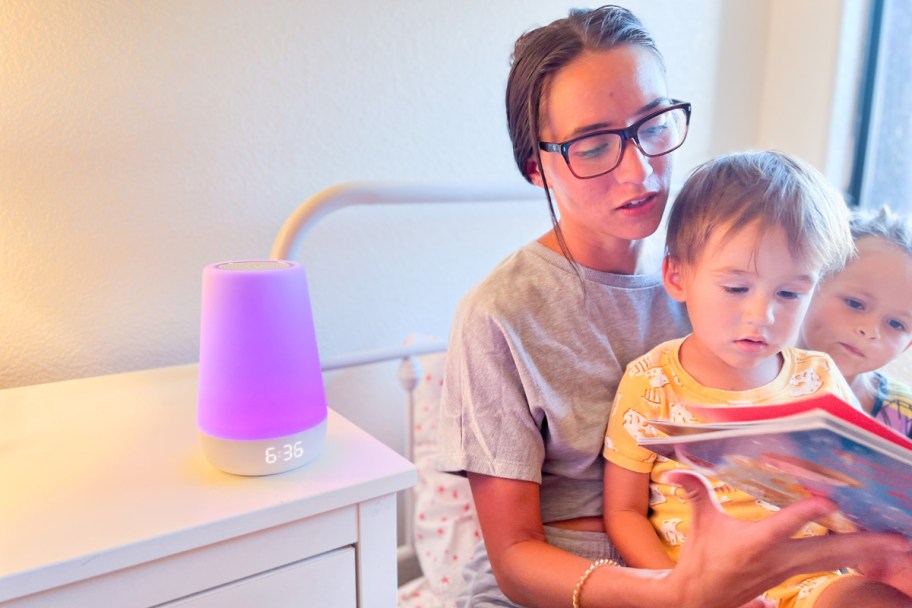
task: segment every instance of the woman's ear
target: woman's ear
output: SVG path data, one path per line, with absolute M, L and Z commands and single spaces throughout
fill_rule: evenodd
M 673 299 L 679 302 L 686 302 L 686 291 L 683 280 L 683 268 L 679 259 L 672 256 L 666 255 L 663 260 L 662 267 L 663 282 L 666 290 Z
M 544 187 L 540 167 L 538 163 L 534 158 L 531 158 L 526 161 L 526 174 L 530 182 L 539 187 Z

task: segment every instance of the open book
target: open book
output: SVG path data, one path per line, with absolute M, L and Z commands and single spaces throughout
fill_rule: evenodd
M 775 406 L 703 406 L 687 403 L 688 409 L 706 423 L 685 425 L 664 421 L 649 421 L 651 426 L 666 435 L 642 438 L 638 443 L 660 455 L 677 461 L 697 471 L 720 480 L 765 502 L 780 507 L 814 495 L 826 496 L 838 504 L 840 513 L 823 524 L 837 531 L 849 531 L 856 527 L 869 530 L 896 532 L 912 538 L 912 441 L 875 421 L 835 396 L 829 395 Z

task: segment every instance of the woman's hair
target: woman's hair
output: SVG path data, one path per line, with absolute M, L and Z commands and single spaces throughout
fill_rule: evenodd
M 761 233 L 778 227 L 785 231 L 789 249 L 793 256 L 821 270 L 822 274 L 840 269 L 855 250 L 849 226 L 847 205 L 839 194 L 813 166 L 774 150 L 723 155 L 698 166 L 690 175 L 673 203 L 666 234 L 666 255 L 690 266 L 696 262 L 714 231 L 724 229 L 723 242 L 739 229 L 755 222 L 759 223 Z
M 541 152 L 539 148 L 540 128 L 542 113 L 542 99 L 553 76 L 586 50 L 607 50 L 624 44 L 641 46 L 650 49 L 656 56 L 664 70 L 664 62 L 653 38 L 634 14 L 623 7 L 609 5 L 594 9 L 572 9 L 568 16 L 523 34 L 515 44 L 506 91 L 506 109 L 508 128 L 513 147 L 515 161 L 520 172 L 527 181 L 531 181 L 528 171 L 528 160 L 534 160 L 541 166 Z M 555 232 L 564 254 L 573 262 L 560 231 L 544 172 L 541 176 Z
M 870 236 L 880 238 L 897 246 L 912 257 L 912 226 L 908 217 L 894 213 L 888 206 L 884 205 L 878 210 L 857 210 L 852 213 L 850 220 L 850 226 L 853 239 L 857 242 L 859 239 Z
M 652 37 L 634 14 L 621 7 L 611 5 L 589 10 L 573 9 L 568 16 L 523 34 L 515 44 L 506 91 L 506 111 L 509 132 L 513 146 L 515 160 L 521 174 L 529 181 L 527 166 L 529 159 L 540 159 L 539 140 L 542 97 L 552 76 L 575 59 L 585 50 L 607 50 L 623 44 L 639 45 L 652 50 L 663 65 L 662 57 Z

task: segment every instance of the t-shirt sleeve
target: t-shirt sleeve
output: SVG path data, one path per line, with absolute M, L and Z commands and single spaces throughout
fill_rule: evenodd
M 656 434 L 646 421 L 649 417 L 647 412 L 648 404 L 646 397 L 651 386 L 649 377 L 635 372 L 639 362 L 634 362 L 627 369 L 620 382 L 612 407 L 603 448 L 603 455 L 610 462 L 626 469 L 636 472 L 647 473 L 651 471 L 656 458 L 656 454 L 637 444 L 637 438 Z
M 545 450 L 541 427 L 531 412 L 516 356 L 522 356 L 521 344 L 516 344 L 508 327 L 480 307 L 472 306 L 470 302 L 462 305 L 457 313 L 450 336 L 438 431 L 439 452 L 436 463 L 438 470 L 458 473 L 473 472 L 493 476 L 541 483 Z
M 912 439 L 912 387 L 878 372 L 877 377 L 880 384 L 875 405 L 875 417 L 887 426 Z

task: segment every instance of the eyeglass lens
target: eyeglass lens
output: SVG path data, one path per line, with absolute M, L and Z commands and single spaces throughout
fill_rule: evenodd
M 580 139 L 567 146 L 567 157 L 571 169 L 576 176 L 583 178 L 598 175 L 612 170 L 619 164 L 623 150 L 623 137 L 617 133 L 602 133 Z M 654 116 L 637 127 L 635 137 L 642 152 L 647 156 L 659 156 L 672 151 L 681 145 L 686 137 L 687 127 L 687 118 L 685 110 L 681 108 L 674 108 Z

